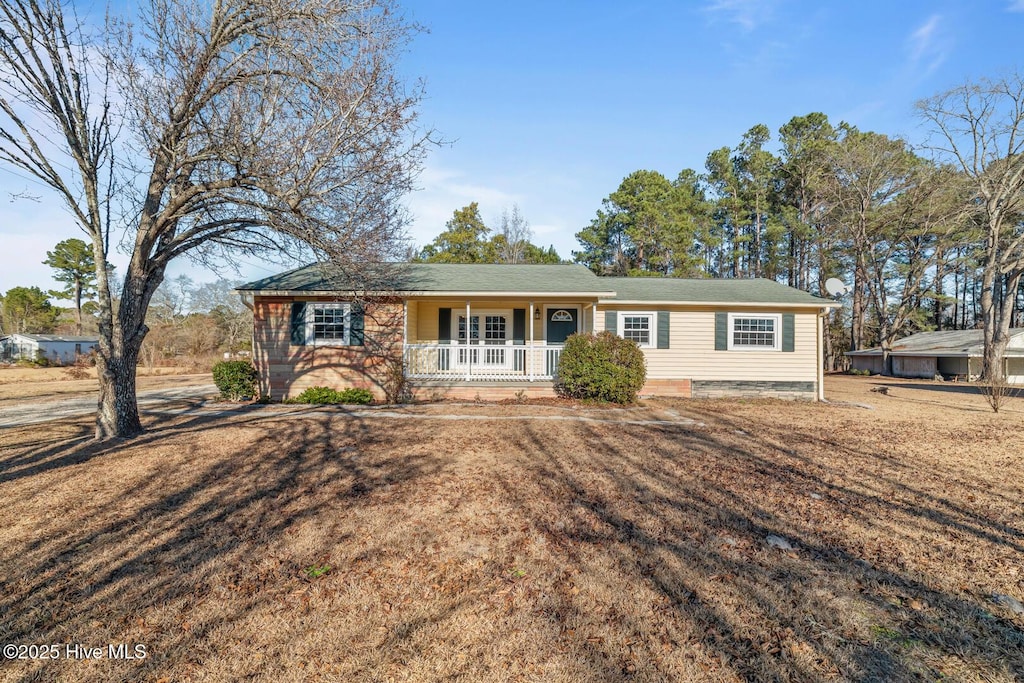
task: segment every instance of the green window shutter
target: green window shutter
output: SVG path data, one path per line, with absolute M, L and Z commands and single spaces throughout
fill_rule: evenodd
M 668 349 L 670 346 L 670 315 L 669 311 L 657 311 L 657 348 L 662 349 Z
M 605 331 L 608 331 L 614 334 L 617 334 L 617 311 L 610 310 L 605 312 Z
M 351 306 L 349 316 L 350 321 L 349 342 L 349 346 L 363 346 L 365 343 L 365 335 L 364 310 L 361 304 L 353 303 Z
M 787 313 L 782 315 L 782 352 L 794 352 L 795 348 L 795 315 Z
M 438 316 L 438 336 L 439 342 L 444 344 L 451 343 L 451 332 L 452 308 L 440 308 Z
M 306 334 L 306 302 L 293 302 L 291 308 L 291 325 L 290 336 L 291 344 L 296 345 L 304 345 L 307 343 Z
M 526 309 L 513 309 L 512 341 L 514 345 L 524 345 L 526 340 Z
M 728 349 L 728 312 L 715 312 L 715 350 L 722 351 Z

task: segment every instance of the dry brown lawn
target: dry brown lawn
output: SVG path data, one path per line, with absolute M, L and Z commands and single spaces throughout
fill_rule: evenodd
M 89 442 L 90 419 L 0 432 L 0 642 L 26 644 L 144 644 L 145 660 L 0 661 L 2 680 L 205 681 L 585 681 L 894 680 L 1011 681 L 1024 679 L 1024 616 L 992 600 L 994 594 L 1024 600 L 1024 398 L 994 416 L 968 386 L 889 381 L 890 395 L 869 392 L 878 380 L 838 377 L 829 379 L 830 398 L 874 407 L 758 401 L 653 401 L 625 411 L 565 405 L 433 405 L 374 412 L 275 406 L 150 418 L 148 434 L 134 441 L 98 446 Z M 768 535 L 784 536 L 795 548 L 783 551 L 766 543 Z

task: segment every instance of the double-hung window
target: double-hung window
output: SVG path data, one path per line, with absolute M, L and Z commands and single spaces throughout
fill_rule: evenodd
M 625 312 L 618 315 L 618 327 L 617 334 L 623 338 L 635 341 L 640 347 L 653 348 L 655 339 L 654 335 L 655 313 L 649 313 Z
M 348 345 L 350 341 L 351 326 L 350 303 L 333 303 L 311 302 L 307 305 L 306 316 L 307 340 L 311 343 L 321 345 Z
M 777 314 L 761 314 L 757 315 L 745 314 L 729 314 L 728 350 L 747 350 L 776 351 L 781 350 L 781 316 Z

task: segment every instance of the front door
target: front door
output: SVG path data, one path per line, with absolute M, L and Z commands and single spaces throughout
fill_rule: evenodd
M 564 344 L 567 337 L 578 332 L 578 309 L 574 308 L 548 308 L 547 313 L 546 344 Z
M 579 311 L 575 308 L 564 308 L 556 307 L 547 309 L 546 318 L 546 342 L 549 347 L 553 345 L 558 346 L 564 344 L 569 335 L 579 332 Z M 545 363 L 546 375 L 555 376 L 561 353 L 561 349 L 548 348 L 545 353 Z

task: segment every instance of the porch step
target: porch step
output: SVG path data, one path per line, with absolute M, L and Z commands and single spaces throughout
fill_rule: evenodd
M 413 396 L 418 400 L 473 400 L 496 401 L 506 399 L 555 397 L 554 384 L 550 381 L 517 381 L 473 380 L 469 381 L 411 380 Z
M 550 380 L 535 380 L 531 381 L 526 377 L 520 380 L 468 380 L 453 378 L 448 380 L 432 379 L 410 379 L 409 383 L 414 387 L 464 387 L 487 388 L 517 388 L 532 387 L 554 389 L 554 383 Z

